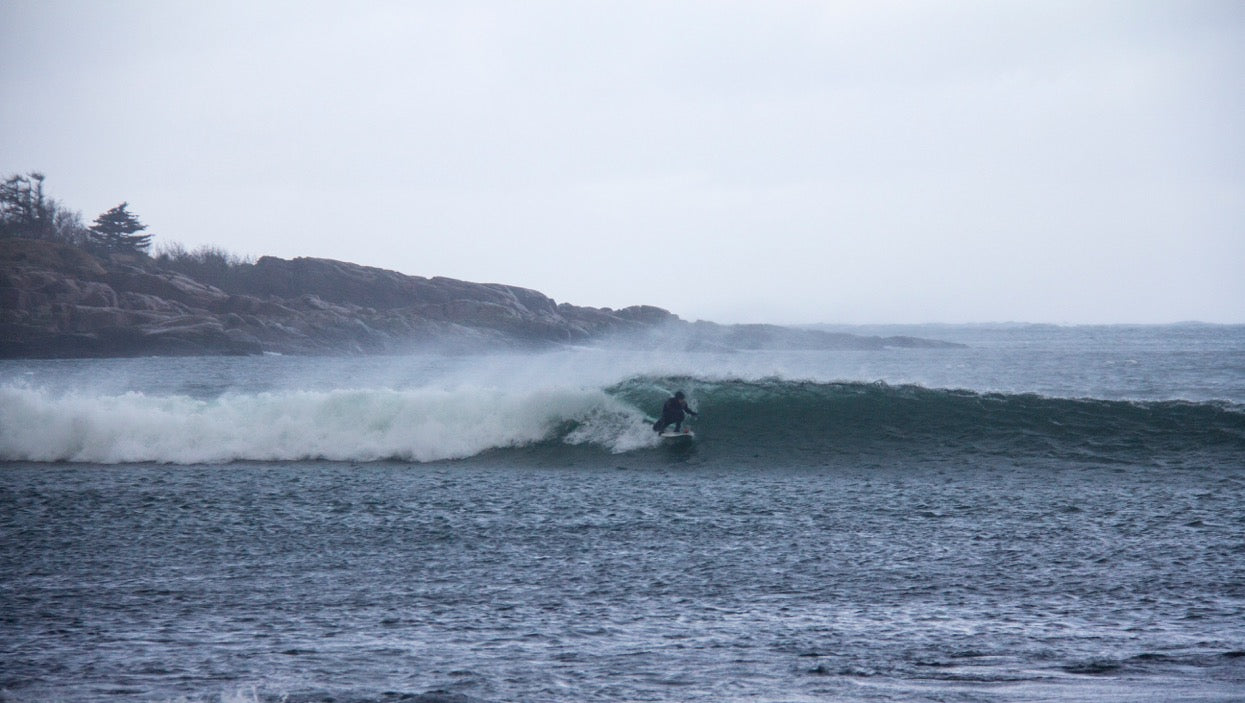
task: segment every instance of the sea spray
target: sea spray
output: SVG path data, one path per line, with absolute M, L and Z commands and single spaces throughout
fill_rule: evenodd
M 183 464 L 227 462 L 237 460 L 282 461 L 313 459 L 368 461 L 395 459 L 423 462 L 468 457 L 488 449 L 518 447 L 546 440 L 572 429 L 569 443 L 591 442 L 617 451 L 635 448 L 649 438 L 636 430 L 643 416 L 596 389 L 545 389 L 520 392 L 487 388 L 349 389 L 327 391 L 231 392 L 206 400 L 180 395 L 159 396 L 133 392 L 116 395 L 57 394 L 41 389 L 11 386 L 0 388 L 0 459 L 107 463 L 150 462 Z

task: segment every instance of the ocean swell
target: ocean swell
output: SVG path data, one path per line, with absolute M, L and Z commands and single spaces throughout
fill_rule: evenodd
M 305 460 L 426 462 L 467 458 L 487 452 L 538 449 L 544 459 L 572 445 L 604 456 L 661 449 L 645 420 L 676 387 L 686 390 L 702 417 L 695 419 L 698 457 L 728 465 L 797 465 L 865 455 L 920 457 L 1008 456 L 1096 462 L 1153 462 L 1210 453 L 1239 460 L 1245 453 L 1245 410 L 1231 403 L 1050 398 L 1033 394 L 1002 394 L 881 384 L 654 377 L 634 377 L 608 387 L 513 389 L 482 387 L 391 389 L 294 390 L 254 393 L 232 392 L 208 399 L 177 395 L 63 393 L 17 385 L 0 387 L 0 461 L 121 463 L 149 462 L 180 464 Z
M 827 383 L 766 379 L 753 381 L 682 379 L 667 379 L 660 385 L 685 387 L 704 413 L 702 437 L 719 445 L 722 453 L 746 456 L 760 452 L 773 456 L 797 453 L 806 456 L 850 453 L 961 456 L 978 455 L 1030 456 L 1101 461 L 1148 461 L 1160 456 L 1224 450 L 1245 457 L 1245 408 L 1227 402 L 1127 401 L 1086 398 L 1055 398 L 1034 394 L 991 393 L 878 383 Z M 660 401 L 644 379 L 632 379 L 610 390 L 626 400 L 648 406 Z

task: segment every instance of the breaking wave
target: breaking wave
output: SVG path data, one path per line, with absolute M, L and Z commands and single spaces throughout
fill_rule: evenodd
M 696 422 L 700 457 L 725 463 L 787 465 L 824 462 L 828 457 L 872 455 L 963 457 L 982 455 L 1110 462 L 1149 462 L 1209 452 L 1239 458 L 1245 455 L 1245 408 L 1227 402 L 1135 401 L 1054 398 L 1031 394 L 1003 394 L 866 383 L 825 383 L 767 379 L 751 381 L 686 377 L 634 377 L 612 386 L 526 390 L 483 388 L 362 389 L 247 393 L 233 392 L 207 399 L 178 395 L 60 393 L 23 386 L 0 387 L 0 461 L 120 463 L 147 462 L 182 464 L 302 460 L 427 462 L 468 458 L 485 453 L 539 450 L 543 458 L 572 447 L 602 456 L 661 450 L 645 420 L 674 388 L 683 388 L 703 416 Z

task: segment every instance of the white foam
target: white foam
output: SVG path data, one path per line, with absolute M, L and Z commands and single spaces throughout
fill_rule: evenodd
M 492 448 L 521 446 L 553 438 L 568 421 L 579 425 L 565 440 L 571 443 L 594 443 L 613 451 L 627 451 L 651 442 L 639 411 L 625 406 L 596 388 L 561 388 L 529 389 L 463 386 L 455 388 L 296 390 L 248 394 L 235 392 L 205 400 L 182 395 L 57 393 L 35 387 L 0 386 L 0 459 L 105 463 L 150 462 L 186 464 L 254 460 L 269 461 L 315 459 L 366 461 L 389 459 L 427 461 L 468 457 Z

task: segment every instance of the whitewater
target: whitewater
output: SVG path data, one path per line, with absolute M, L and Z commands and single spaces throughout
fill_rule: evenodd
M 847 329 L 858 334 L 909 335 L 960 343 L 956 348 L 850 351 L 710 352 L 576 348 L 537 354 L 325 358 L 284 357 L 0 361 L 0 700 L 582 701 L 587 700 L 1237 700 L 1245 682 L 1245 543 L 1245 328 L 1207 325 L 1076 327 L 1014 325 Z M 664 446 L 647 425 L 673 391 L 684 390 L 701 416 L 691 445 Z

